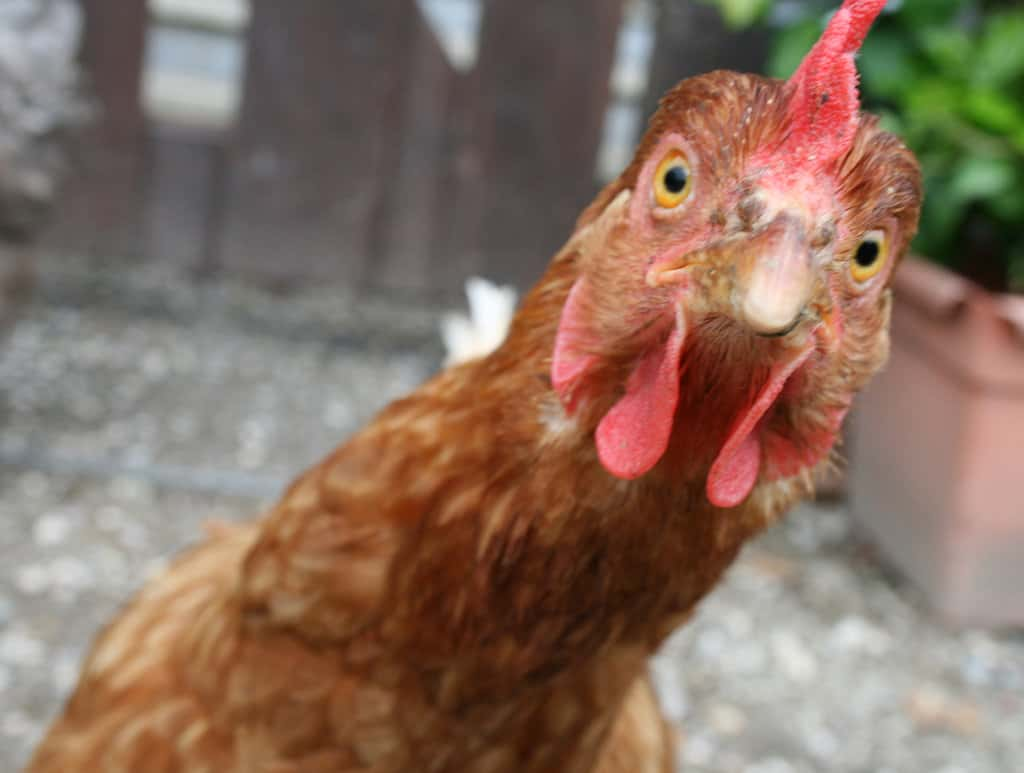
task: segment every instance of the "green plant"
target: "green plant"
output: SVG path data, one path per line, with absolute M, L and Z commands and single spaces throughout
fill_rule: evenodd
M 993 289 L 1024 291 L 1024 8 L 1018 0 L 903 0 L 890 6 L 866 41 L 859 59 L 864 107 L 882 115 L 885 126 L 901 135 L 916 152 L 925 173 L 926 199 L 916 250 Z M 761 4 L 738 22 L 751 23 L 759 17 L 777 26 L 768 72 L 777 77 L 788 77 L 821 32 L 829 10 L 838 0 L 779 1 Z M 710 0 L 724 9 L 731 0 Z
M 733 28 L 743 28 L 762 19 L 772 5 L 772 0 L 702 0 L 702 2 L 717 6 L 727 25 Z

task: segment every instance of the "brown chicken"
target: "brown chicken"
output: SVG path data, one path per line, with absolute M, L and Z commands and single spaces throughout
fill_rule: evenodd
M 448 369 L 407 398 L 394 403 L 329 458 L 300 477 L 272 510 L 256 523 L 220 530 L 149 585 L 100 637 L 86 663 L 79 686 L 30 765 L 31 772 L 297 773 L 375 771 L 662 773 L 673 768 L 671 744 L 645 673 L 648 657 L 716 582 L 743 544 L 811 489 L 812 473 L 825 464 L 850 400 L 886 358 L 890 275 L 916 230 L 921 190 L 917 164 L 902 143 L 859 112 L 854 54 L 885 0 L 848 0 L 790 82 L 720 71 L 683 82 L 664 99 L 630 167 L 584 212 L 573 235 L 521 307 L 505 343 L 490 356 Z

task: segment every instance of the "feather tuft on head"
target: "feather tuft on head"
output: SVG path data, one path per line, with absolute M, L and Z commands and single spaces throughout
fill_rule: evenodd
M 885 5 L 887 0 L 845 0 L 828 25 L 822 36 L 805 58 L 788 82 L 788 132 L 781 149 L 788 168 L 814 171 L 828 167 L 848 151 L 856 134 L 859 118 L 858 76 L 854 59 L 869 29 Z

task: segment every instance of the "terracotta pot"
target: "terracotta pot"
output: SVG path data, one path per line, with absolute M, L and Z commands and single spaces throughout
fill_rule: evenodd
M 923 589 L 941 613 L 955 623 L 1024 624 L 1024 297 L 992 295 L 942 268 L 917 260 L 908 260 L 896 277 L 890 363 L 857 402 L 849 480 L 852 513 L 897 565 Z

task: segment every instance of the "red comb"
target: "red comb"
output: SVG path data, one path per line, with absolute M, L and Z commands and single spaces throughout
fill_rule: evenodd
M 791 166 L 804 169 L 825 167 L 848 151 L 856 132 L 859 112 L 858 77 L 854 58 L 873 22 L 886 4 L 886 0 L 846 0 L 831 20 L 823 34 L 788 82 L 790 93 L 788 109 L 790 118 L 789 132 L 782 149 Z

